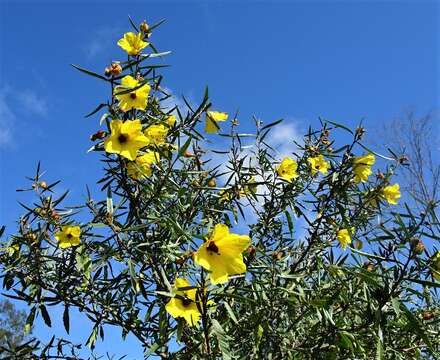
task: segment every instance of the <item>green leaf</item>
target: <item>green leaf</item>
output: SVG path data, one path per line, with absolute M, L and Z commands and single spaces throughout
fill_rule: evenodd
M 160 346 L 156 341 L 155 343 L 151 345 L 149 349 L 144 353 L 144 359 L 146 359 L 156 351 Z
M 50 327 L 51 327 L 51 320 L 48 312 L 45 306 L 41 304 L 39 307 L 40 310 L 44 321 L 47 326 Z
M 98 325 L 96 324 L 93 329 L 89 337 L 86 342 L 86 347 L 87 345 L 90 349 L 94 349 L 96 342 L 98 334 Z
M 279 124 L 283 121 L 283 119 L 279 119 L 279 120 L 273 122 L 269 124 L 262 127 L 261 130 L 261 131 L 265 131 L 263 130 L 270 128 Z
M 87 118 L 93 115 L 103 108 L 109 105 L 105 104 L 99 104 L 93 111 L 86 115 L 85 114 L 85 118 Z
M 186 141 L 183 146 L 179 149 L 178 156 L 178 158 L 182 157 L 187 150 L 191 143 L 192 139 L 191 135 Z
M 71 66 L 80 71 L 91 76 L 95 77 L 108 82 L 110 80 L 105 77 L 94 72 L 83 68 L 74 64 L 71 64 Z
M 222 359 L 228 360 L 232 360 L 233 359 L 230 348 L 229 343 L 230 338 L 229 337 L 224 330 L 218 321 L 214 319 L 212 319 L 212 330 L 217 339 L 219 347 L 221 351 L 222 355 Z
M 66 304 L 64 309 L 63 316 L 63 321 L 64 327 L 67 333 L 69 334 L 70 327 L 69 310 L 68 304 L 67 306 Z
M 228 304 L 225 300 L 224 305 L 230 317 L 235 324 L 238 324 L 238 321 L 232 309 L 229 304 Z

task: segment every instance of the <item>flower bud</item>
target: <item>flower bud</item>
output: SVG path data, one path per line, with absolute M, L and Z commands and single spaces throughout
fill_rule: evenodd
M 360 126 L 356 129 L 356 134 L 360 140 L 362 138 L 366 131 L 365 128 L 364 128 Z
M 385 177 L 383 173 L 379 171 L 376 173 L 376 178 L 380 180 L 383 180 Z
M 122 72 L 122 68 L 120 64 L 118 63 L 112 63 L 110 66 L 105 69 L 105 74 L 108 76 L 112 75 L 113 76 L 117 76 L 121 74 Z
M 97 140 L 98 139 L 103 139 L 107 135 L 105 131 L 101 130 L 98 130 L 98 131 L 90 136 L 90 140 L 93 141 Z
M 247 250 L 250 256 L 254 256 L 255 255 L 257 250 L 255 246 L 250 246 Z
M 284 253 L 283 251 L 280 251 L 272 253 L 272 258 L 275 260 L 279 261 L 284 257 Z
M 149 31 L 149 26 L 145 20 L 140 24 L 139 28 L 141 32 L 142 31 L 144 33 L 148 33 Z
M 183 156 L 187 158 L 191 158 L 194 157 L 194 154 L 191 152 L 187 150 L 186 150 L 183 155 Z
M 216 187 L 216 183 L 215 179 L 212 179 L 208 181 L 208 186 L 211 187 Z
M 435 317 L 434 313 L 431 311 L 424 311 L 422 314 L 423 319 L 426 321 L 431 319 Z
M 364 267 L 367 271 L 372 272 L 374 269 L 374 264 L 371 262 L 365 262 L 364 265 Z
M 363 248 L 363 242 L 360 240 L 356 240 L 354 243 L 354 247 L 359 250 Z
M 45 181 L 40 181 L 42 182 L 38 182 L 40 183 L 38 184 L 40 188 L 45 189 L 47 189 L 47 185 Z
M 398 158 L 398 163 L 400 164 L 404 164 L 408 163 L 409 159 L 406 155 L 403 155 Z
M 425 247 L 423 241 L 416 237 L 412 237 L 410 241 L 411 241 L 411 245 L 415 254 L 419 255 L 423 253 L 425 249 Z

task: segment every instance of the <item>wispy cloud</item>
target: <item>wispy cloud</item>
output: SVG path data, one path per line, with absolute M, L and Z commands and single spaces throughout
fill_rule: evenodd
M 6 98 L 7 88 L 2 88 L 0 91 L 0 147 L 5 147 L 11 144 L 12 136 L 12 128 L 15 120 L 15 116 L 7 102 Z
M 46 117 L 48 113 L 48 104 L 45 97 L 32 90 L 28 89 L 24 90 L 20 89 L 15 89 L 7 85 L 0 88 L 0 147 L 7 147 L 13 144 L 12 140 L 14 131 L 18 118 L 23 119 L 28 115 L 43 117 Z
M 18 92 L 18 100 L 24 108 L 26 110 L 32 113 L 43 117 L 47 116 L 48 112 L 48 107 L 46 99 L 43 97 L 38 95 L 34 91 L 28 90 L 24 90 L 26 91 Z
M 85 44 L 84 50 L 88 58 L 91 59 L 103 53 L 108 49 L 114 45 L 115 39 L 123 33 L 123 29 L 119 27 L 104 26 L 104 27 L 99 28 L 90 35 L 88 43 Z
M 293 153 L 298 151 L 298 149 L 294 142 L 302 143 L 302 136 L 299 121 L 294 118 L 288 118 L 282 123 L 274 127 L 268 136 L 267 142 L 277 151 L 277 155 L 281 158 L 289 156 Z

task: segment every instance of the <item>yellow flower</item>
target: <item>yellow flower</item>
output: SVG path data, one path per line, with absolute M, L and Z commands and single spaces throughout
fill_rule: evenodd
M 432 266 L 434 270 L 432 273 L 435 279 L 439 280 L 440 282 L 440 249 L 431 259 Z
M 323 174 L 327 174 L 330 164 L 324 159 L 323 155 L 320 155 L 316 157 L 311 157 L 307 159 L 311 166 L 312 173 L 315 174 L 320 171 Z
M 358 157 L 356 157 L 353 161 L 353 171 L 355 175 L 354 180 L 357 183 L 362 182 L 366 182 L 368 178 L 372 173 L 371 167 L 375 162 L 375 156 L 371 153 L 364 156 Z
M 351 244 L 351 238 L 350 233 L 348 229 L 342 229 L 337 232 L 337 239 L 341 245 L 341 247 L 345 250 L 347 246 L 347 245 Z
M 277 168 L 277 172 L 280 177 L 289 182 L 291 182 L 294 178 L 298 177 L 298 175 L 296 171 L 298 166 L 296 161 L 289 157 L 287 157 L 282 160 L 281 165 Z
M 166 126 L 159 124 L 161 125 L 152 125 L 147 128 L 144 132 L 145 136 L 148 138 L 151 143 L 156 145 L 160 145 L 165 143 L 165 139 L 167 135 L 169 130 Z
M 242 253 L 250 246 L 250 240 L 249 236 L 230 233 L 228 227 L 223 224 L 216 224 L 210 238 L 204 243 L 200 247 L 194 255 L 195 262 L 210 272 L 210 279 L 213 284 L 224 283 L 228 281 L 228 275 L 241 274 L 246 272 L 246 266 L 243 261 Z
M 393 205 L 397 205 L 397 200 L 401 197 L 399 184 L 395 184 L 393 185 L 387 186 L 383 189 L 382 196 L 388 203 Z
M 219 125 L 216 123 L 220 122 L 225 121 L 228 119 L 228 114 L 224 112 L 208 111 L 207 110 L 206 115 L 205 132 L 208 133 L 217 133 L 220 129 Z
M 128 75 L 121 79 L 121 85 L 115 87 L 114 91 L 114 95 L 119 101 L 119 108 L 125 112 L 132 109 L 144 110 L 147 106 L 147 100 L 149 92 L 151 87 L 146 83 L 141 86 L 138 80 L 129 75 Z M 136 89 L 130 92 L 126 92 L 131 89 Z
M 220 200 L 223 201 L 228 201 L 228 202 L 232 200 L 233 199 L 233 195 L 232 192 L 226 189 L 223 189 L 219 191 L 218 195 L 220 196 Z
M 6 249 L 10 257 L 11 256 L 13 255 L 20 250 L 20 246 L 17 244 L 13 244 L 15 245 L 8 246 Z
M 142 126 L 139 120 L 137 120 L 122 122 L 122 120 L 114 120 L 110 122 L 111 135 L 104 141 L 105 152 L 118 154 L 132 161 L 136 159 L 138 150 L 148 145 L 150 141 L 142 134 Z
M 249 180 L 243 187 L 243 188 L 240 192 L 240 196 L 244 196 L 248 194 L 255 194 L 257 191 L 258 187 L 259 186 L 255 184 L 255 178 L 252 176 Z
M 174 293 L 177 297 L 173 297 L 166 305 L 165 308 L 168 313 L 174 318 L 183 317 L 186 321 L 188 325 L 193 326 L 197 324 L 200 320 L 201 314 L 197 306 L 196 300 L 196 294 L 197 290 L 195 288 L 191 289 L 180 290 L 178 289 L 191 287 L 191 284 L 185 279 L 181 278 L 177 278 L 175 282 Z
M 169 115 L 165 120 L 166 124 L 170 127 L 174 127 L 174 126 L 176 122 L 176 117 L 173 115 Z
M 152 172 L 152 165 L 158 163 L 160 160 L 160 154 L 153 151 L 149 150 L 143 155 L 137 157 L 135 161 L 128 163 L 127 168 L 127 172 L 130 177 L 134 179 L 142 179 L 151 176 Z
M 55 239 L 59 242 L 59 246 L 62 249 L 68 248 L 74 246 L 78 246 L 80 243 L 80 239 L 81 231 L 79 226 L 63 226 L 60 231 L 54 234 Z
M 128 32 L 124 34 L 123 38 L 119 40 L 117 44 L 130 55 L 139 55 L 142 49 L 149 45 L 149 43 L 144 41 L 143 40 L 143 34 L 141 33 L 136 34 L 132 32 Z

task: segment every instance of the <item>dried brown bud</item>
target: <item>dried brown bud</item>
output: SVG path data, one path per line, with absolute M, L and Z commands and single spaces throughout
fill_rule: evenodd
M 216 183 L 215 179 L 212 179 L 208 181 L 208 186 L 211 187 L 216 187 L 217 184 Z
M 398 158 L 398 163 L 400 164 L 404 164 L 408 163 L 409 159 L 406 155 L 403 155 Z
M 273 259 L 278 261 L 282 259 L 284 257 L 284 253 L 283 251 L 280 251 L 272 253 L 272 257 Z
M 356 129 L 356 136 L 357 134 L 358 138 L 362 138 L 366 131 L 365 128 L 364 128 L 360 126 Z
M 149 26 L 145 20 L 140 24 L 139 29 L 143 32 L 145 32 L 143 33 L 149 32 Z
M 376 178 L 380 180 L 383 180 L 385 177 L 383 173 L 379 171 L 376 173 Z
M 107 133 L 106 132 L 102 130 L 98 130 L 98 131 L 90 136 L 90 140 L 92 141 L 96 141 L 98 139 L 104 139 L 102 138 L 106 137 Z
M 193 153 L 187 150 L 184 152 L 184 157 L 189 158 L 191 158 L 195 156 Z
M 61 216 L 57 213 L 58 212 L 54 209 L 51 210 L 51 215 L 53 219 L 57 222 L 61 219 Z
M 422 316 L 425 321 L 430 320 L 435 317 L 435 314 L 431 311 L 424 311 L 422 314 Z
M 122 68 L 120 64 L 118 63 L 112 63 L 110 66 L 105 69 L 105 74 L 108 76 L 112 75 L 113 76 L 117 76 L 121 74 L 122 72 Z
M 182 256 L 178 257 L 175 261 L 176 264 L 181 265 L 185 263 L 187 259 L 187 256 Z
M 364 267 L 367 271 L 372 272 L 374 269 L 374 264 L 371 262 L 365 262 L 364 265 Z
M 248 252 L 250 256 L 254 256 L 256 253 L 256 248 L 255 246 L 251 246 L 247 249 L 247 253 Z
M 425 246 L 422 240 L 417 237 L 412 237 L 410 241 L 412 247 L 415 254 L 419 255 L 423 253 L 425 249 Z

